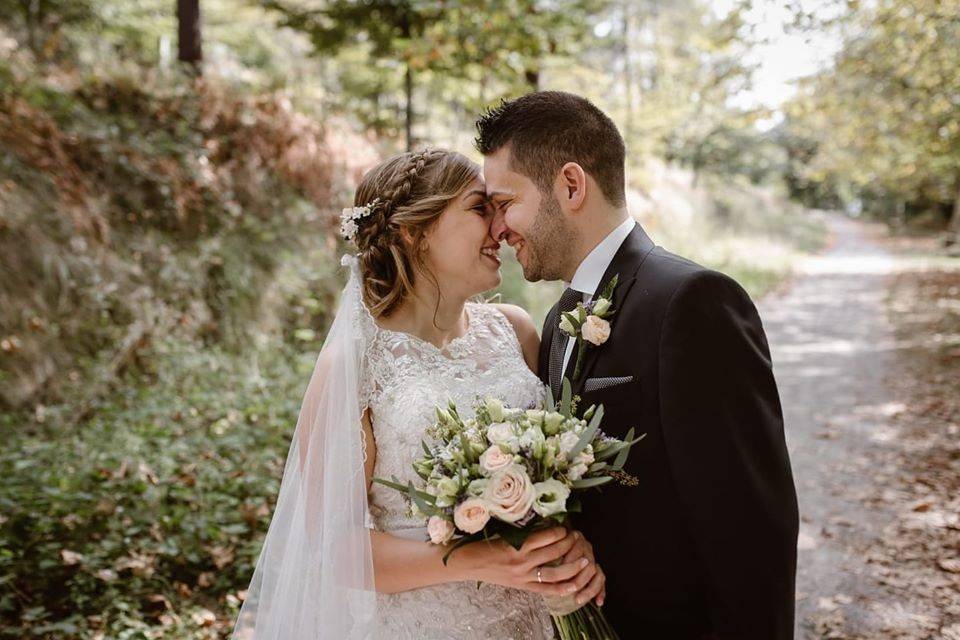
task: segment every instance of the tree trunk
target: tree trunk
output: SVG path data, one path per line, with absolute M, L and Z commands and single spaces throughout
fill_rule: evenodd
M 413 72 L 408 58 L 405 65 L 404 87 L 405 99 L 405 133 L 406 151 L 409 152 L 413 150 L 413 121 L 414 117 L 413 106 Z M 410 13 L 404 12 L 401 17 L 401 34 L 405 41 L 410 41 L 411 35 Z
M 405 110 L 405 126 L 406 148 L 407 152 L 412 151 L 414 142 L 413 139 L 413 77 L 411 68 L 408 62 L 405 72 L 405 97 L 406 101 Z
M 178 59 L 190 65 L 196 73 L 200 74 L 202 58 L 201 20 L 199 0 L 177 0 L 178 36 Z
M 950 230 L 953 236 L 952 241 L 955 246 L 960 246 L 960 188 L 958 188 L 955 201 L 954 202 L 952 215 L 950 225 Z

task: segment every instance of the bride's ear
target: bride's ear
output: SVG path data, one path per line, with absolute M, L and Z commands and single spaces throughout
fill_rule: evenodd
M 408 253 L 412 253 L 416 242 L 408 227 L 400 226 L 399 232 L 405 248 Z M 420 245 L 419 249 L 421 253 L 425 252 L 428 249 L 427 234 L 424 234 L 420 241 Z
M 566 208 L 570 210 L 578 210 L 585 204 L 586 198 L 587 181 L 586 174 L 582 167 L 578 163 L 572 162 L 568 162 L 561 167 L 558 177 L 558 185 L 560 188 L 559 198 L 561 202 L 566 204 Z

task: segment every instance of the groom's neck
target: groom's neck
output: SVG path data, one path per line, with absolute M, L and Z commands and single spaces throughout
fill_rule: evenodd
M 582 213 L 583 218 L 577 221 L 579 225 L 577 236 L 579 241 L 571 254 L 572 259 L 567 267 L 564 281 L 570 282 L 583 261 L 608 235 L 628 218 L 629 214 L 626 208 L 606 208 L 601 210 Z

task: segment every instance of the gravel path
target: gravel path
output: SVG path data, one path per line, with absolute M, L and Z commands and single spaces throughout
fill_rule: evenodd
M 883 638 L 888 624 L 886 608 L 879 605 L 885 594 L 867 560 L 870 543 L 896 516 L 880 507 L 864 506 L 876 483 L 870 453 L 890 436 L 889 416 L 896 411 L 883 380 L 895 362 L 896 343 L 886 310 L 887 283 L 896 260 L 870 239 L 868 227 L 838 216 L 826 219 L 834 240 L 826 253 L 806 260 L 785 290 L 767 296 L 758 304 L 771 346 L 773 361 L 784 409 L 787 440 L 799 497 L 801 518 L 797 584 L 797 640 L 816 638 Z

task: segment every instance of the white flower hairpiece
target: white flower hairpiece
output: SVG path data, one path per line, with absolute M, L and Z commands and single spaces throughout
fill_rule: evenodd
M 352 242 L 358 230 L 358 221 L 363 218 L 370 215 L 376 205 L 381 201 L 378 197 L 365 205 L 357 207 L 348 207 L 343 209 L 340 218 L 340 232 L 344 239 Z

